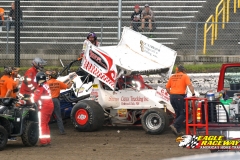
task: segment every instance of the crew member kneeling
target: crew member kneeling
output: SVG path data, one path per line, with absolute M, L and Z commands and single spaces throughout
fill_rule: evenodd
M 50 137 L 50 131 L 48 123 L 49 123 L 51 115 L 52 115 L 54 107 L 51 96 L 51 93 L 48 85 L 46 81 L 46 76 L 43 71 L 36 74 L 36 79 L 38 86 L 35 91 L 31 98 L 33 102 L 37 104 L 39 109 L 38 113 L 39 127 L 39 138 L 40 146 L 46 146 L 50 145 L 51 140 Z

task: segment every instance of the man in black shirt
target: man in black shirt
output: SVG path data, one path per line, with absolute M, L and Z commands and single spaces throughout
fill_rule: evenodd
M 141 21 L 141 11 L 139 5 L 136 4 L 134 7 L 134 11 L 131 16 L 131 21 L 132 19 L 131 26 L 133 29 L 133 30 L 138 31 L 139 31 L 138 27 L 142 24 L 140 23 Z
M 12 28 L 10 27 L 15 25 L 14 20 L 15 22 L 15 2 L 12 2 L 11 4 L 11 8 L 9 13 L 8 16 L 7 29 L 8 31 Z M 22 20 L 22 11 L 20 8 L 20 20 Z M 21 25 L 22 27 L 22 22 Z

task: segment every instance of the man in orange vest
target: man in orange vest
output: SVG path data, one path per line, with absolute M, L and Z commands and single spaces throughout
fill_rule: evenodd
M 191 92 L 192 92 L 192 96 L 195 96 L 194 89 L 193 85 L 192 84 L 188 75 L 186 74 L 185 69 L 182 65 L 180 65 L 176 68 L 176 72 L 175 74 L 171 76 L 166 85 L 166 89 L 167 91 L 170 95 L 170 102 L 172 106 L 174 109 L 176 115 L 174 123 L 171 125 L 170 126 L 170 127 L 174 133 L 174 134 L 178 136 L 183 134 L 181 131 L 181 130 L 183 126 L 183 122 L 185 119 L 185 104 L 184 99 L 186 95 L 186 90 L 188 86 Z
M 11 97 L 12 96 L 13 88 L 13 84 L 14 84 L 11 74 L 12 76 L 12 67 L 4 67 L 4 75 L 1 77 L 0 82 L 0 97 L 3 98 Z
M 4 25 L 4 9 L 2 8 L 0 8 L 0 26 Z
M 13 83 L 14 81 L 13 85 L 13 89 L 12 96 L 13 98 L 17 98 L 17 92 L 19 91 L 18 87 L 20 82 L 19 79 L 20 78 L 18 74 L 18 70 L 19 72 L 20 68 L 13 67 L 12 69 L 12 73 Z
M 60 92 L 60 90 L 65 89 L 71 88 L 72 84 L 71 82 L 67 84 L 64 83 L 58 80 L 57 79 L 57 73 L 54 71 L 47 71 L 46 74 L 48 75 L 49 81 L 48 79 L 47 83 L 49 86 L 51 93 L 52 99 L 54 106 L 54 114 L 56 115 L 59 131 L 61 135 L 65 135 L 66 134 L 65 131 L 63 124 L 61 115 L 60 102 L 59 98 Z

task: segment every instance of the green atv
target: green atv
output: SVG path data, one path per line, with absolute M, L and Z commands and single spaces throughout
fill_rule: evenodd
M 27 105 L 16 107 L 16 102 L 18 101 L 17 99 L 9 98 L 3 98 L 1 99 L 0 100 L 0 151 L 4 149 L 8 141 L 8 139 L 14 137 L 21 136 L 22 141 L 25 146 L 35 146 L 38 141 L 38 133 L 39 135 L 38 129 L 37 106 L 35 105 Z

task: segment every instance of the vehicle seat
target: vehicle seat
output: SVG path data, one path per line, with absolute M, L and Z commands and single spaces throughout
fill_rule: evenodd
M 2 104 L 5 106 L 9 106 L 13 105 L 13 103 L 17 100 L 14 98 L 3 98 L 2 100 Z

